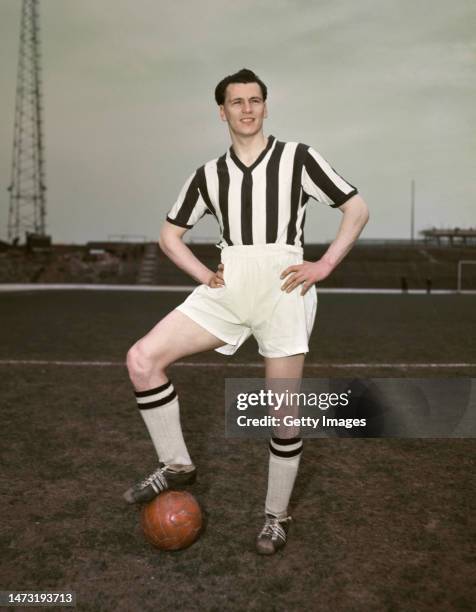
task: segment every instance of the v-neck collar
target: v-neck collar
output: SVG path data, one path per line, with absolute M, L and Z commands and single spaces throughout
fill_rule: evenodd
M 231 158 L 240 169 L 244 172 L 250 172 L 261 162 L 268 152 L 272 146 L 275 139 L 271 134 L 268 138 L 268 142 L 266 146 L 254 162 L 250 166 L 246 166 L 238 157 L 235 152 L 232 145 L 229 149 Z

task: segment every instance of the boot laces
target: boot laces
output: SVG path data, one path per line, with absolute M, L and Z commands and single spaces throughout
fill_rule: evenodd
M 166 466 L 160 467 L 140 483 L 140 488 L 144 488 L 151 485 L 155 488 L 156 486 L 160 492 L 168 488 L 168 484 L 164 472 L 166 470 Z
M 267 515 L 265 520 L 265 524 L 259 536 L 260 538 L 265 537 L 270 537 L 274 540 L 280 537 L 282 540 L 286 540 L 286 533 L 284 527 L 280 524 L 284 521 L 280 521 L 277 517 Z M 289 518 L 283 520 L 285 521 L 289 520 Z

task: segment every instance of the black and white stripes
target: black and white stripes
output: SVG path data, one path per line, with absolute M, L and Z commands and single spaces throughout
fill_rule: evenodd
M 281 438 L 276 438 L 274 437 L 270 439 L 269 447 L 271 454 L 277 457 L 286 458 L 290 458 L 295 457 L 301 454 L 303 446 L 302 439 L 298 437 L 285 439 Z
M 264 244 L 277 243 L 303 246 L 303 233 L 306 205 L 310 197 L 333 207 L 338 207 L 357 193 L 357 189 L 341 177 L 317 151 L 302 143 L 277 141 L 274 136 L 269 136 L 267 146 L 251 166 L 245 166 L 237 156 L 232 147 L 220 158 L 208 162 L 189 177 L 167 217 L 168 222 L 191 229 L 206 213 L 215 215 L 221 231 L 220 247 L 235 245 Z
M 138 407 L 141 410 L 151 409 L 166 405 L 177 398 L 177 394 L 170 380 L 159 387 L 145 391 L 136 391 L 135 394 Z

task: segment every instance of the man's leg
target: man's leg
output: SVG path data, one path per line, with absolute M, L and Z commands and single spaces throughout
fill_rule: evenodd
M 288 506 L 298 470 L 302 449 L 302 441 L 298 435 L 298 429 L 281 427 L 276 432 L 270 442 L 268 485 L 265 507 L 266 520 L 265 526 L 259 535 L 257 541 L 257 551 L 261 554 L 273 554 L 286 543 L 286 534 L 289 523 L 288 514 Z M 265 367 L 267 388 L 279 392 L 289 391 L 290 393 L 298 391 L 302 376 L 305 354 L 298 354 L 293 356 L 278 358 L 265 358 Z M 294 406 L 287 406 L 287 413 L 293 414 Z M 276 379 L 286 379 L 286 383 L 278 383 Z
M 135 390 L 138 407 L 151 437 L 161 465 L 158 470 L 126 492 L 124 496 L 129 503 L 148 501 L 170 484 L 187 484 L 194 481 L 195 471 L 184 441 L 180 422 L 179 401 L 174 388 L 165 371 L 167 367 L 182 357 L 217 348 L 226 344 L 179 311 L 174 310 L 157 324 L 149 333 L 132 346 L 127 355 L 127 365 L 130 378 Z

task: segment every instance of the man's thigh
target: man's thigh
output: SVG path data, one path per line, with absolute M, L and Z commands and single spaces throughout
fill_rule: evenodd
M 150 332 L 143 337 L 139 342 L 140 349 L 150 358 L 166 362 L 170 364 L 183 357 L 223 346 L 225 343 L 196 323 L 186 315 L 175 309 L 155 325 Z
M 298 385 L 302 376 L 305 357 L 304 353 L 284 357 L 270 358 L 265 358 L 265 373 L 266 379 L 296 379 Z

